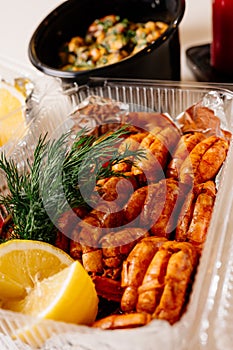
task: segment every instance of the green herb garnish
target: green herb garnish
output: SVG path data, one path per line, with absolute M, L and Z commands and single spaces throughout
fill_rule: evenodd
M 46 137 L 40 137 L 37 145 L 35 149 L 32 162 L 27 159 L 27 165 L 23 171 L 19 170 L 16 163 L 11 159 L 9 161 L 3 153 L 0 158 L 0 167 L 5 173 L 9 190 L 9 194 L 5 196 L 0 196 L 0 203 L 4 205 L 9 213 L 12 217 L 14 228 L 14 234 L 21 239 L 31 239 L 54 243 L 57 231 L 56 224 L 57 220 L 61 214 L 66 210 L 86 204 L 86 198 L 90 199 L 97 181 L 112 176 L 124 176 L 124 174 L 112 171 L 112 165 L 121 163 L 126 160 L 132 164 L 131 157 L 135 160 L 145 155 L 142 150 L 134 152 L 126 149 L 123 154 L 118 154 L 118 146 L 122 139 L 121 136 L 127 133 L 127 125 L 114 132 L 102 136 L 98 138 L 87 134 L 87 130 L 81 130 L 76 137 L 71 148 L 67 152 L 69 137 L 69 133 L 61 136 L 58 140 L 52 141 L 46 141 Z

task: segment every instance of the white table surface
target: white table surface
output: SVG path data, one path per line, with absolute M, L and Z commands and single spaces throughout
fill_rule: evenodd
M 32 66 L 28 58 L 28 44 L 31 36 L 36 28 L 46 15 L 64 1 L 60 0 L 0 0 L 0 54 L 10 58 L 20 63 Z M 180 26 L 181 58 L 181 79 L 185 81 L 194 81 L 195 79 L 191 71 L 187 66 L 186 61 L 185 50 L 189 47 L 211 42 L 212 35 L 211 6 L 211 0 L 186 0 L 186 10 Z

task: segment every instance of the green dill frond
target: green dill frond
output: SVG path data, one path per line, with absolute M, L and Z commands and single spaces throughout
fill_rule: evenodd
M 42 198 L 40 192 L 40 176 L 41 166 L 45 150 L 48 144 L 47 145 L 44 138 L 40 138 L 34 153 L 34 159 L 32 163 L 28 160 L 27 161 L 28 167 L 20 171 L 15 163 L 12 159 L 8 160 L 4 154 L 1 155 L 0 163 L 0 167 L 5 173 L 10 194 L 6 196 L 0 196 L 0 203 L 4 205 L 9 213 L 11 214 L 14 225 L 14 233 L 22 239 L 34 239 L 47 241 L 51 242 L 51 223 L 44 208 Z M 49 227 L 48 235 L 41 234 L 41 227 L 45 227 L 43 226 Z
M 143 157 L 143 151 L 130 151 L 127 147 L 123 154 L 118 153 L 118 148 L 119 144 L 122 140 L 122 136 L 128 132 L 126 125 L 118 130 L 96 138 L 92 135 L 88 135 L 85 129 L 81 130 L 77 135 L 70 149 L 68 147 L 70 133 L 62 135 L 58 140 L 46 141 L 46 137 L 40 137 L 37 145 L 35 149 L 32 161 L 27 160 L 27 165 L 24 170 L 19 170 L 16 163 L 11 159 L 8 160 L 3 153 L 0 159 L 0 167 L 5 173 L 10 194 L 4 196 L 0 196 L 0 203 L 4 205 L 12 218 L 14 226 L 14 233 L 19 237 L 23 239 L 31 239 L 54 243 L 56 236 L 56 224 L 58 218 L 65 210 L 85 204 L 95 190 L 96 182 L 100 179 L 107 178 L 111 176 L 125 176 L 120 173 L 116 173 L 112 170 L 112 166 L 124 161 L 132 163 L 139 157 Z

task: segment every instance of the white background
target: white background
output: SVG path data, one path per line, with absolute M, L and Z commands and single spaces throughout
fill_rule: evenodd
M 10 58 L 20 63 L 31 65 L 28 58 L 28 43 L 34 31 L 41 21 L 56 7 L 64 1 L 58 0 L 0 0 L 0 54 Z M 185 50 L 189 47 L 211 42 L 212 38 L 212 22 L 211 18 L 212 14 L 211 9 L 212 0 L 186 0 L 186 10 L 180 26 L 181 58 L 181 80 L 191 81 L 195 80 L 194 76 L 186 64 Z

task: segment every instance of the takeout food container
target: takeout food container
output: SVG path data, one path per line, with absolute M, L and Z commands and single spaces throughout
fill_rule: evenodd
M 11 106 L 5 110 L 8 110 L 7 114 L 0 116 L 0 132 L 2 129 L 3 132 L 0 136 L 0 143 L 1 145 L 0 150 L 7 152 L 14 147 L 14 143 L 18 141 L 22 137 L 26 126 L 27 110 L 26 104 L 26 100 L 33 88 L 34 80 L 37 75 L 36 71 L 34 71 L 28 67 L 18 63 L 8 58 L 3 55 L 0 55 L 0 87 L 4 89 L 9 89 L 9 92 L 16 95 L 16 97 L 20 99 L 21 103 L 19 107 L 15 107 L 13 110 Z M 0 104 L 4 104 L 4 99 L 7 97 L 4 94 L 0 96 Z M 21 118 L 17 120 L 17 115 L 21 115 Z M 5 132 L 7 127 L 7 133 Z M 23 120 L 23 116 L 25 117 Z
M 19 163 L 24 160 L 24 155 L 20 153 L 19 155 L 17 150 L 22 150 L 24 139 L 27 138 L 33 128 L 31 124 L 33 124 L 34 115 L 38 115 L 37 107 L 40 111 L 40 122 L 42 123 L 43 115 L 45 115 L 44 119 L 49 118 L 48 114 L 53 110 L 55 103 L 59 103 L 56 108 L 66 115 L 70 109 L 69 101 L 67 97 L 62 93 L 63 89 L 59 81 L 46 76 L 32 67 L 18 62 L 13 59 L 3 55 L 0 55 L 0 80 L 9 85 L 10 89 L 18 89 L 25 95 L 25 99 L 20 107 L 12 111 L 11 113 L 0 118 L 0 130 L 5 127 L 5 123 L 7 123 L 8 118 L 10 119 L 20 112 L 24 115 L 25 119 L 15 128 L 9 129 L 11 133 L 7 142 L 0 147 L 0 152 L 10 156 L 16 157 Z M 41 124 L 39 131 L 46 130 L 46 125 L 42 126 Z M 3 178 L 0 187 L 1 191 L 4 186 Z M 34 89 L 38 92 L 36 94 L 32 93 Z M 41 99 L 39 104 L 37 98 Z M 12 126 L 12 120 L 9 125 Z M 0 97 L 0 104 L 1 102 L 1 95 Z M 50 91 L 49 95 L 46 94 Z
M 30 41 L 28 50 L 29 58 L 34 66 L 41 71 L 49 75 L 61 78 L 66 81 L 75 81 L 80 84 L 86 83 L 90 76 L 149 79 L 180 80 L 180 55 L 179 32 L 178 28 L 184 14 L 185 8 L 185 0 L 163 0 L 159 1 L 147 0 L 114 0 L 110 1 L 106 0 L 68 0 L 63 3 L 53 10 L 39 25 L 33 34 Z M 62 45 L 73 37 L 78 35 L 83 37 L 89 25 L 95 20 L 110 14 L 117 14 L 134 22 L 159 21 L 165 21 L 168 25 L 168 29 L 160 37 L 147 47 L 131 57 L 125 58 L 119 62 L 90 70 L 80 71 L 62 71 L 60 68 L 60 62 L 58 52 Z
M 233 197 L 230 190 L 233 185 L 233 179 L 231 174 L 233 165 L 233 146 L 231 142 L 227 158 L 218 180 L 218 191 L 210 226 L 188 305 L 180 321 L 171 326 L 167 322 L 155 320 L 148 325 L 140 328 L 109 331 L 51 321 L 38 322 L 35 318 L 0 310 L 0 340 L 9 347 L 16 345 L 9 336 L 15 333 L 15 329 L 34 324 L 30 332 L 26 333 L 26 340 L 31 348 L 50 349 L 92 349 L 101 350 L 106 349 L 116 350 L 120 349 L 134 350 L 151 349 L 156 350 L 165 349 L 190 350 L 203 349 L 214 350 L 231 349 L 232 333 L 231 334 L 232 315 L 229 301 L 233 299 L 232 290 L 232 267 L 233 261 L 232 250 L 233 246 L 231 213 Z M 110 98 L 120 102 L 131 111 L 153 111 L 167 113 L 175 120 L 185 109 L 202 100 L 213 107 L 221 120 L 223 128 L 233 132 L 233 94 L 217 85 L 210 85 L 157 82 L 146 81 L 110 80 L 100 79 L 93 79 L 86 85 L 80 87 L 68 85 L 68 90 L 56 92 L 57 85 L 53 86 L 53 82 L 47 86 L 51 95 L 45 91 L 41 94 L 41 86 L 35 89 L 32 101 L 32 123 L 28 133 L 12 154 L 13 159 L 20 160 L 20 165 L 25 165 L 27 158 L 31 158 L 35 143 L 39 136 L 48 132 L 50 138 L 56 138 L 71 128 L 73 122 L 70 115 L 78 105 L 90 96 L 99 96 L 103 98 Z M 85 123 L 84 119 L 79 121 L 81 127 Z M 206 95 L 214 91 L 210 96 L 206 99 Z M 22 344 L 16 343 L 19 349 Z

